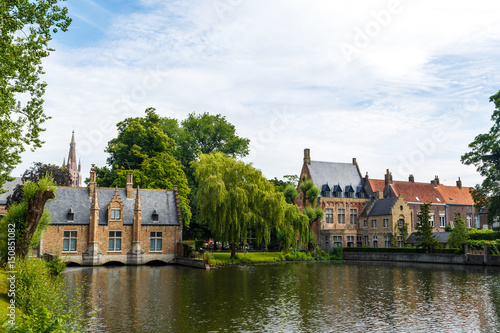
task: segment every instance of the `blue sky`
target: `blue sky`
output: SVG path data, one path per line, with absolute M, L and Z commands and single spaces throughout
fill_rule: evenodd
M 215 0 L 179 1 L 148 0 L 140 1 L 106 1 L 72 0 L 67 3 L 73 22 L 68 32 L 55 35 L 52 46 L 57 50 L 44 62 L 46 83 L 45 110 L 52 117 L 43 136 L 46 143 L 40 150 L 23 154 L 23 163 L 13 172 L 16 177 L 35 161 L 60 164 L 67 155 L 73 127 L 85 177 L 92 163 L 103 167 L 108 156 L 103 152 L 108 141 L 116 135 L 116 123 L 127 117 L 143 116 L 145 108 L 154 107 L 161 116 L 183 119 L 191 112 L 221 114 L 237 127 L 238 134 L 251 139 L 251 154 L 245 159 L 270 178 L 300 173 L 304 148 L 310 148 L 313 160 L 349 162 L 356 156 L 362 173 L 368 172 L 371 178 L 382 178 L 386 169 L 391 169 L 395 179 L 404 180 L 413 172 L 416 181 L 428 182 L 437 174 L 445 184 L 453 184 L 459 176 L 468 187 L 481 181 L 474 168 L 461 165 L 460 158 L 476 135 L 489 130 L 493 107 L 488 98 L 500 90 L 498 57 L 500 49 L 498 14 L 500 2 L 483 1 L 480 6 L 464 1 L 355 1 L 311 1 Z

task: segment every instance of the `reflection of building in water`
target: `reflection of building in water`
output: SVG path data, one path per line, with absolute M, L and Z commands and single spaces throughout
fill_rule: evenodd
M 51 223 L 42 236 L 40 253 L 59 254 L 68 261 L 86 265 L 99 265 L 114 261 L 126 264 L 142 264 L 156 260 L 168 263 L 174 260 L 176 252 L 176 244 L 181 241 L 182 223 L 177 189 L 174 185 L 174 190 L 155 190 L 133 189 L 133 175 L 128 173 L 126 188 L 96 188 L 96 173 L 92 168 L 88 187 L 58 187 L 55 199 L 47 203 L 46 208 L 51 214 Z

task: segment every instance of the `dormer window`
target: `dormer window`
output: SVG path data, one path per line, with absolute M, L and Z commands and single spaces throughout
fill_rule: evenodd
M 120 220 L 121 218 L 121 211 L 118 207 L 118 209 L 111 209 L 111 220 Z
M 67 214 L 67 218 L 68 222 L 74 222 L 74 212 L 72 208 L 71 207 Z
M 159 217 L 157 212 L 156 209 L 155 209 L 152 215 L 152 220 L 156 222 L 159 220 Z

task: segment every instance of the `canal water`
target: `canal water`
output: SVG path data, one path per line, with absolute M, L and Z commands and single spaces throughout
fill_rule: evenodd
M 68 268 L 66 273 L 69 289 L 85 280 L 85 291 L 95 312 L 97 331 L 106 332 L 337 332 L 500 332 L 500 269 L 483 267 L 393 263 L 323 263 L 292 263 L 227 267 L 208 271 L 177 266 L 163 266 Z

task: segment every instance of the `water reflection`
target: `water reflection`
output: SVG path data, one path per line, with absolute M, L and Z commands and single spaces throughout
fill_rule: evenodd
M 500 270 L 480 267 L 367 263 L 297 263 L 230 267 L 213 271 L 207 271 L 174 266 L 150 267 L 125 267 L 73 268 L 66 272 L 70 289 L 76 283 L 85 279 L 88 285 L 85 291 L 90 298 L 92 307 L 98 310 L 97 317 L 101 331 L 110 332 L 335 332 L 339 331 L 362 332 L 472 331 L 483 332 L 500 332 Z

